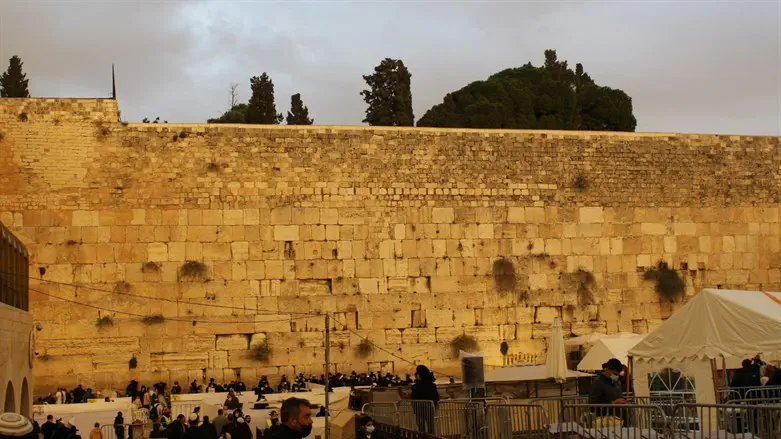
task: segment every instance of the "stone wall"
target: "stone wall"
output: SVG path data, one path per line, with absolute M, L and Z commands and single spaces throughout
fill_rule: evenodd
M 561 316 L 567 333 L 648 331 L 681 306 L 662 299 L 644 273 L 664 260 L 685 280 L 687 296 L 704 287 L 777 290 L 781 285 L 781 250 L 779 246 L 779 137 L 347 127 L 119 124 L 114 100 L 1 99 L 0 104 L 0 219 L 27 243 L 31 258 L 31 296 L 31 311 L 42 328 L 38 333 L 36 377 L 40 390 L 60 384 L 120 385 L 131 378 L 187 382 L 203 376 L 231 380 L 238 371 L 248 383 L 265 374 L 322 373 L 325 318 L 315 314 L 332 313 L 332 362 L 342 370 L 386 368 L 402 373 L 413 367 L 404 360 L 428 364 L 441 373 L 456 372 L 450 342 L 460 334 L 474 337 L 493 363 L 501 363 L 500 342 L 507 341 L 510 354 L 543 352 L 552 317 Z M 360 337 L 367 337 L 380 347 L 359 355 Z M 257 360 L 255 346 L 270 346 L 270 358 Z M 97 326 L 97 318 L 110 315 L 113 325 Z

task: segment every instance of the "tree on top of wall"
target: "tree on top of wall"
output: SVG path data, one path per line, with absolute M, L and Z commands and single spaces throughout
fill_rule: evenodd
M 23 71 L 23 63 L 18 56 L 12 56 L 9 61 L 9 68 L 0 77 L 0 97 L 18 97 L 25 98 L 30 97 L 28 86 L 29 81 Z
M 246 123 L 257 124 L 279 124 L 283 119 L 282 113 L 277 113 L 274 100 L 274 87 L 273 82 L 265 72 L 259 77 L 252 77 L 250 81 L 252 93 L 246 113 Z
M 314 120 L 309 118 L 308 108 L 304 106 L 300 94 L 298 93 L 291 96 L 291 110 L 287 114 L 286 121 L 288 125 L 312 125 Z
M 522 66 L 501 71 L 482 81 L 475 81 L 458 90 L 447 94 L 441 103 L 428 110 L 418 122 L 418 126 L 469 128 L 545 129 L 614 131 L 635 131 L 637 121 L 633 114 L 632 100 L 624 91 L 598 85 L 584 70 L 582 64 L 576 64 L 574 71 L 567 62 L 558 58 L 555 50 L 546 50 L 544 54 L 545 60 L 542 66 L 536 67 L 529 63 Z
M 411 75 L 409 71 L 401 60 L 386 58 L 374 69 L 374 74 L 362 76 L 370 88 L 360 93 L 368 105 L 364 122 L 374 126 L 414 126 L 414 120 L 411 91 Z

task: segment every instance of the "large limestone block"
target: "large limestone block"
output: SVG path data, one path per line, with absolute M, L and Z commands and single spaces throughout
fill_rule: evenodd
M 254 331 L 249 332 L 282 332 L 287 333 L 291 331 L 290 315 L 283 314 L 279 315 L 264 315 L 260 314 L 255 316 Z
M 501 339 L 499 328 L 499 326 L 473 326 L 469 327 L 465 327 L 464 330 L 465 334 L 473 337 L 479 341 L 497 341 Z
M 464 334 L 464 328 L 444 328 L 436 328 L 435 333 L 437 343 L 449 343 L 455 338 L 459 336 Z
M 48 340 L 40 344 L 37 350 L 44 352 L 49 355 L 53 356 L 60 355 L 85 355 L 108 354 L 116 354 L 139 351 L 140 346 L 138 337 L 106 337 L 104 338 L 92 338 Z
M 209 363 L 209 353 L 155 353 L 150 355 L 150 369 L 159 371 L 168 370 L 195 369 L 206 368 Z
M 450 327 L 454 326 L 453 310 L 447 309 L 425 309 L 426 319 L 426 326 L 430 328 L 446 327 Z
M 249 348 L 249 340 L 247 336 L 243 334 L 233 334 L 227 335 L 218 335 L 216 338 L 216 350 L 241 350 Z
M 557 317 L 561 317 L 560 309 L 553 307 L 535 307 L 535 323 L 545 323 L 549 324 Z

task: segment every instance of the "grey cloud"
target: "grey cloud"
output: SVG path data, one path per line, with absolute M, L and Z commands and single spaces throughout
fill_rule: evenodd
M 776 2 L 463 2 L 329 2 L 277 3 L 207 1 L 165 2 L 34 2 L 0 1 L 0 61 L 18 53 L 24 61 L 34 95 L 75 96 L 105 96 L 110 90 L 110 63 L 116 63 L 121 110 L 128 120 L 159 116 L 170 121 L 201 122 L 220 113 L 227 107 L 229 82 L 239 82 L 242 101 L 249 97 L 249 77 L 267 71 L 275 82 L 278 111 L 287 111 L 290 94 L 300 92 L 318 124 L 360 124 L 365 107 L 359 95 L 365 84 L 362 79 L 383 57 L 401 57 L 412 71 L 415 116 L 419 117 L 447 93 L 500 70 L 530 62 L 540 65 L 545 48 L 556 48 L 562 58 L 581 63 L 599 83 L 623 89 L 632 96 L 640 131 L 716 132 L 781 135 L 781 5 Z

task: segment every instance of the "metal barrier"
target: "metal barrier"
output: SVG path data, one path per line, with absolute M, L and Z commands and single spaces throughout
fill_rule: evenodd
M 363 405 L 361 412 L 368 415 L 373 419 L 389 425 L 398 425 L 398 408 L 396 403 L 368 403 Z
M 450 438 L 479 439 L 484 437 L 483 431 L 486 425 L 485 418 L 485 403 L 481 401 L 462 401 L 444 400 L 439 403 L 436 413 L 435 431 L 438 436 Z
M 774 439 L 781 438 L 781 407 L 753 405 L 740 405 L 728 404 L 714 405 L 692 404 L 677 405 L 670 427 L 669 437 L 676 439 L 700 438 L 719 439 Z
M 148 430 L 151 430 L 153 424 L 149 423 L 137 424 L 105 424 L 100 427 L 104 439 L 142 439 L 149 436 Z
M 436 434 L 435 411 L 435 407 L 433 401 L 421 400 L 402 400 L 397 403 L 398 423 L 397 425 L 405 429 L 412 430 L 432 435 Z
M 578 395 L 574 395 L 572 396 L 568 396 L 532 399 L 528 404 L 542 406 L 548 417 L 551 423 L 559 423 L 573 421 L 572 419 L 566 419 L 564 407 L 575 404 L 588 404 L 588 396 Z
M 549 435 L 547 430 L 549 423 L 543 406 L 531 404 L 504 404 L 487 406 L 485 416 L 486 426 L 480 429 L 482 439 L 546 439 Z
M 752 400 L 777 400 L 781 399 L 781 387 L 761 387 L 757 388 L 752 388 L 747 390 L 743 399 Z
M 375 422 L 375 430 L 371 437 L 374 439 L 435 439 L 435 436 L 413 430 L 406 429 L 396 425 L 381 423 L 383 422 Z
M 549 431 L 553 434 L 574 434 L 582 437 L 597 438 L 646 439 L 663 438 L 667 432 L 666 418 L 660 407 L 653 405 L 635 405 L 631 404 L 611 405 L 581 405 L 577 404 L 564 407 L 566 423 L 550 424 Z

